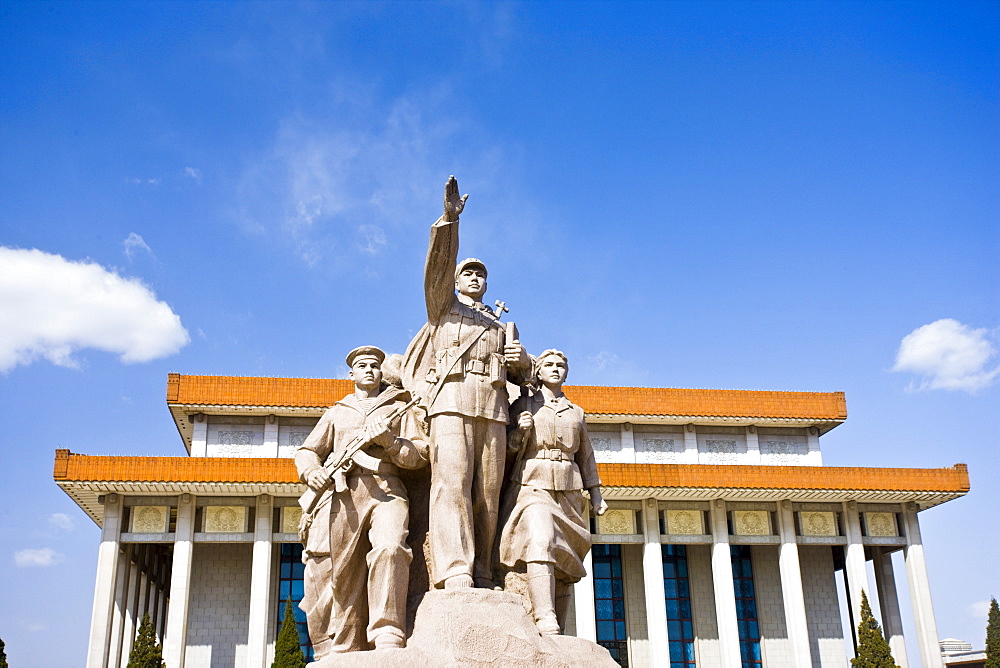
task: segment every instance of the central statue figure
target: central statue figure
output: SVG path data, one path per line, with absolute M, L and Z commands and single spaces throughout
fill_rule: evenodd
M 498 520 L 499 495 L 504 471 L 508 412 L 507 380 L 519 385 L 530 377 L 531 360 L 518 340 L 506 340 L 503 322 L 481 301 L 486 291 L 487 267 L 479 260 L 470 258 L 457 263 L 459 243 L 459 217 L 468 196 L 460 197 L 456 179 L 452 176 L 445 185 L 444 214 L 432 225 L 424 276 L 425 295 L 428 321 L 407 348 L 403 369 L 403 385 L 424 399 L 430 424 L 431 490 L 429 504 L 429 534 L 433 584 L 447 589 L 494 586 L 492 555 Z

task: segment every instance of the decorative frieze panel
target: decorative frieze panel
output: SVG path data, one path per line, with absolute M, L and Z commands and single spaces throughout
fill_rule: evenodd
M 838 536 L 838 526 L 835 513 L 824 511 L 799 511 L 800 536 Z
M 648 463 L 667 463 L 676 461 L 676 454 L 683 451 L 683 444 L 678 445 L 677 441 L 672 438 L 642 438 L 641 441 L 645 458 Z
M 704 524 L 704 513 L 699 510 L 680 510 L 666 509 L 667 523 L 667 533 L 673 535 L 701 535 L 705 533 Z
M 591 430 L 589 434 L 595 457 L 598 462 L 606 462 L 606 463 L 623 461 L 622 442 L 620 431 L 595 431 Z
M 733 512 L 733 525 L 735 535 L 757 536 L 772 535 L 771 527 L 770 514 L 768 511 L 755 510 L 738 510 Z
M 704 463 L 715 464 L 728 464 L 737 463 L 740 451 L 739 442 L 734 439 L 717 439 L 709 438 L 704 441 L 704 446 L 701 458 Z
M 800 458 L 807 453 L 807 447 L 806 443 L 786 440 L 762 440 L 759 445 L 761 454 L 761 459 L 762 463 L 775 465 L 794 465 L 800 463 Z
M 605 512 L 605 514 L 597 517 L 597 528 L 599 534 L 623 535 L 634 534 L 636 533 L 635 511 L 627 509 L 613 508 Z
M 887 512 L 864 512 L 863 514 L 865 521 L 866 535 L 872 537 L 898 537 L 898 531 L 895 514 Z
M 135 533 L 164 533 L 168 532 L 170 515 L 170 506 L 163 505 L 159 506 L 132 506 L 131 511 L 130 532 Z
M 241 533 L 247 531 L 247 508 L 243 506 L 205 506 L 203 510 L 203 530 L 207 533 Z
M 297 533 L 302 514 L 302 510 L 300 506 L 286 506 L 280 508 L 280 532 L 285 533 Z

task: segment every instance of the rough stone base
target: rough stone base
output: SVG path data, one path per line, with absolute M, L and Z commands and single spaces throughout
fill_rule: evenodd
M 416 612 L 412 634 L 404 650 L 378 650 L 335 655 L 309 664 L 309 668 L 427 668 L 431 666 L 481 667 L 491 666 L 565 668 L 616 668 L 617 664 L 605 649 L 589 641 L 569 636 L 541 636 L 523 606 L 518 594 L 481 589 L 426 592 Z

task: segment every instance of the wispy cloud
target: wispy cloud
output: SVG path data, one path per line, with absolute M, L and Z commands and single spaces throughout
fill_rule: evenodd
M 0 246 L 0 373 L 42 358 L 60 366 L 77 367 L 73 354 L 80 349 L 91 348 L 117 353 L 124 363 L 144 362 L 173 354 L 188 343 L 190 339 L 179 318 L 166 303 L 158 300 L 153 292 L 138 280 L 126 278 L 93 262 L 75 262 L 58 255 L 36 250 L 14 249 Z
M 183 169 L 183 175 L 197 182 L 198 183 L 202 183 L 203 174 L 201 170 L 197 168 L 188 166 Z
M 50 548 L 42 548 L 38 549 L 25 549 L 14 553 L 14 560 L 17 567 L 50 567 L 58 564 L 65 560 L 65 557 Z
M 990 607 L 990 600 L 981 600 L 973 603 L 967 606 L 967 612 L 970 617 L 986 621 Z
M 932 389 L 959 390 L 973 393 L 988 387 L 1000 374 L 1000 366 L 991 366 L 991 361 L 996 355 L 996 350 L 988 337 L 989 333 L 986 328 L 974 329 L 954 319 L 943 319 L 919 327 L 902 339 L 892 371 L 911 373 L 920 377 L 910 383 L 907 389 L 911 391 L 920 391 Z
M 132 261 L 137 252 L 143 251 L 152 254 L 152 250 L 144 240 L 142 236 L 134 232 L 130 232 L 128 236 L 122 243 L 126 257 Z
M 124 182 L 135 185 L 147 185 L 156 186 L 160 184 L 161 180 L 160 178 L 145 178 L 127 177 Z
M 75 524 L 72 518 L 68 515 L 64 513 L 53 513 L 48 518 L 49 523 L 59 529 L 66 531 L 71 531 L 75 528 Z

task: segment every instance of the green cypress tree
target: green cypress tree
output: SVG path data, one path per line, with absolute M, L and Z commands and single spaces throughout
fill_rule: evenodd
M 986 646 L 985 651 L 986 655 L 985 668 L 1000 668 L 1000 608 L 995 598 L 991 597 L 986 634 Z
M 8 664 L 5 652 L 5 645 L 2 639 L 0 639 L 0 668 L 8 668 Z
M 891 651 L 888 643 L 883 636 L 880 626 L 873 616 L 866 594 L 862 590 L 861 607 L 861 617 L 858 627 L 858 633 L 857 656 L 850 661 L 854 668 L 898 668 L 891 655 Z
M 164 668 L 165 665 L 162 658 L 162 647 L 156 640 L 155 634 L 148 613 L 143 616 L 140 624 L 135 642 L 130 653 L 127 668 Z
M 292 608 L 292 603 L 289 596 L 286 601 L 280 630 L 275 645 L 275 657 L 271 668 L 304 668 L 306 664 L 305 657 L 300 647 L 298 631 Z

